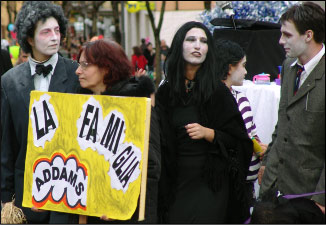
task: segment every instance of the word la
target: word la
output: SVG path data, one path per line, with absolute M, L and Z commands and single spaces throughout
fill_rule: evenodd
M 51 141 L 54 135 L 59 124 L 58 119 L 53 106 L 49 101 L 51 97 L 47 94 L 45 94 L 41 96 L 39 101 L 34 101 L 32 107 L 31 116 L 30 114 L 32 124 L 34 141 L 34 145 L 38 147 L 42 146 L 44 149 L 45 142 L 47 141 Z

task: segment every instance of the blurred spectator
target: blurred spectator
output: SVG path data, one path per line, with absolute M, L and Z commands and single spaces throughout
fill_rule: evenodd
M 133 47 L 133 48 L 132 63 L 133 68 L 132 73 L 132 75 L 135 75 L 135 71 L 139 71 L 137 70 L 142 69 L 144 70 L 148 62 L 144 55 L 143 55 L 140 47 L 136 46 Z
M 141 43 L 140 47 L 143 53 L 145 52 L 143 51 L 145 51 L 147 47 L 146 43 L 146 39 L 144 38 L 141 39 Z
M 151 42 L 150 42 L 146 45 L 146 49 L 144 51 L 144 55 L 148 62 L 147 65 L 148 67 L 147 69 L 150 73 L 150 71 L 154 71 L 155 54 L 154 50 L 153 52 L 153 47 Z
M 1 42 L 1 49 L 5 49 L 5 50 L 9 51 L 9 43 L 6 39 L 2 39 Z
M 67 46 L 66 42 L 63 42 L 61 47 L 58 53 L 60 56 L 70 59 L 71 55 L 70 56 L 70 52 L 67 48 Z
M 1 49 L 0 62 L 1 62 L 0 64 L 0 68 L 1 76 L 7 71 L 13 67 L 10 57 L 9 52 L 7 50 L 3 49 Z
M 16 66 L 20 64 L 28 61 L 28 58 L 30 54 L 25 52 L 24 52 L 22 48 L 20 48 L 19 51 L 19 55 L 17 61 L 15 65 Z
M 163 40 L 165 39 L 161 40 L 160 48 L 161 58 L 161 67 L 163 70 L 165 60 L 168 52 L 169 51 L 169 47 L 166 44 L 165 40 Z M 162 77 L 164 80 L 165 75 L 166 74 L 163 74 L 164 77 Z
M 166 44 L 166 42 L 163 38 L 163 40 L 161 40 L 161 46 L 160 44 L 161 52 L 161 57 L 163 61 L 164 61 L 168 52 L 169 48 Z

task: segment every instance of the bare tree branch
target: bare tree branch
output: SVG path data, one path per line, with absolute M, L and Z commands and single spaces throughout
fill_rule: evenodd
M 118 6 L 119 2 L 117 1 L 111 1 L 111 5 L 113 14 L 113 17 L 115 29 L 114 35 L 116 43 L 117 41 L 120 45 L 121 44 L 122 36 L 121 38 L 120 23 L 120 19 L 118 10 Z
M 160 15 L 159 23 L 157 28 L 159 32 L 160 32 L 163 20 L 163 16 L 165 11 L 165 3 L 167 2 L 163 1 L 162 3 Z
M 165 5 L 165 1 L 162 2 L 158 27 L 155 26 L 155 20 L 152 11 L 151 12 L 149 1 L 146 1 L 146 6 L 147 10 L 150 20 L 154 35 L 155 41 L 155 66 L 156 64 L 155 70 L 156 78 L 155 83 L 157 88 L 159 84 L 160 83 L 162 78 L 161 69 L 161 58 L 160 39 L 160 32 L 164 16 Z
M 146 1 L 146 5 L 147 11 L 148 12 L 151 23 L 152 29 L 155 34 L 155 30 L 156 30 L 154 17 L 149 5 L 149 1 Z

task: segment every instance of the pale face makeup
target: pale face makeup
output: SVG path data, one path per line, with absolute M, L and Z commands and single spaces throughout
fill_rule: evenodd
M 191 28 L 187 33 L 184 40 L 183 45 L 183 56 L 185 61 L 190 64 L 195 65 L 199 65 L 205 61 L 208 50 L 207 37 L 205 31 L 199 28 Z
M 247 73 L 247 71 L 245 67 L 246 65 L 246 56 L 243 57 L 245 58 L 243 58 L 234 66 L 231 65 L 230 68 L 228 78 L 230 85 L 231 86 L 242 86 L 243 84 L 244 78 L 245 80 L 245 76 Z
M 94 94 L 100 94 L 100 93 L 105 91 L 106 87 L 106 86 L 103 81 L 104 80 L 104 76 L 106 71 L 102 70 L 97 66 L 96 65 L 88 64 L 85 68 L 80 65 L 76 70 L 76 74 L 79 78 L 79 80 L 81 87 L 91 90 Z M 80 57 L 79 62 L 81 64 L 87 63 L 84 52 L 83 52 Z
M 292 57 L 294 58 L 299 57 L 304 53 L 308 46 L 306 42 L 307 35 L 306 34 L 300 35 L 298 31 L 297 31 L 293 22 L 285 21 L 285 22 L 281 27 L 281 37 L 279 41 L 279 44 L 283 46 L 285 50 L 286 54 L 286 57 Z
M 33 39 L 29 39 L 29 42 L 32 47 L 33 52 L 33 56 L 36 60 L 40 61 L 44 61 L 51 57 L 54 54 L 58 52 L 60 45 L 60 39 L 61 35 L 60 32 L 60 28 L 57 21 L 54 17 L 47 18 L 44 23 L 42 20 L 41 20 L 37 22 L 35 31 Z

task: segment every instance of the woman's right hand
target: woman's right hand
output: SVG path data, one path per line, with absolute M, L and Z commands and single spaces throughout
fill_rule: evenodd
M 34 206 L 31 208 L 32 211 L 37 212 L 44 212 L 47 210 L 43 210 L 38 208 Z
M 101 220 L 110 221 L 114 221 L 114 219 L 107 218 L 106 215 L 102 215 L 100 218 Z

